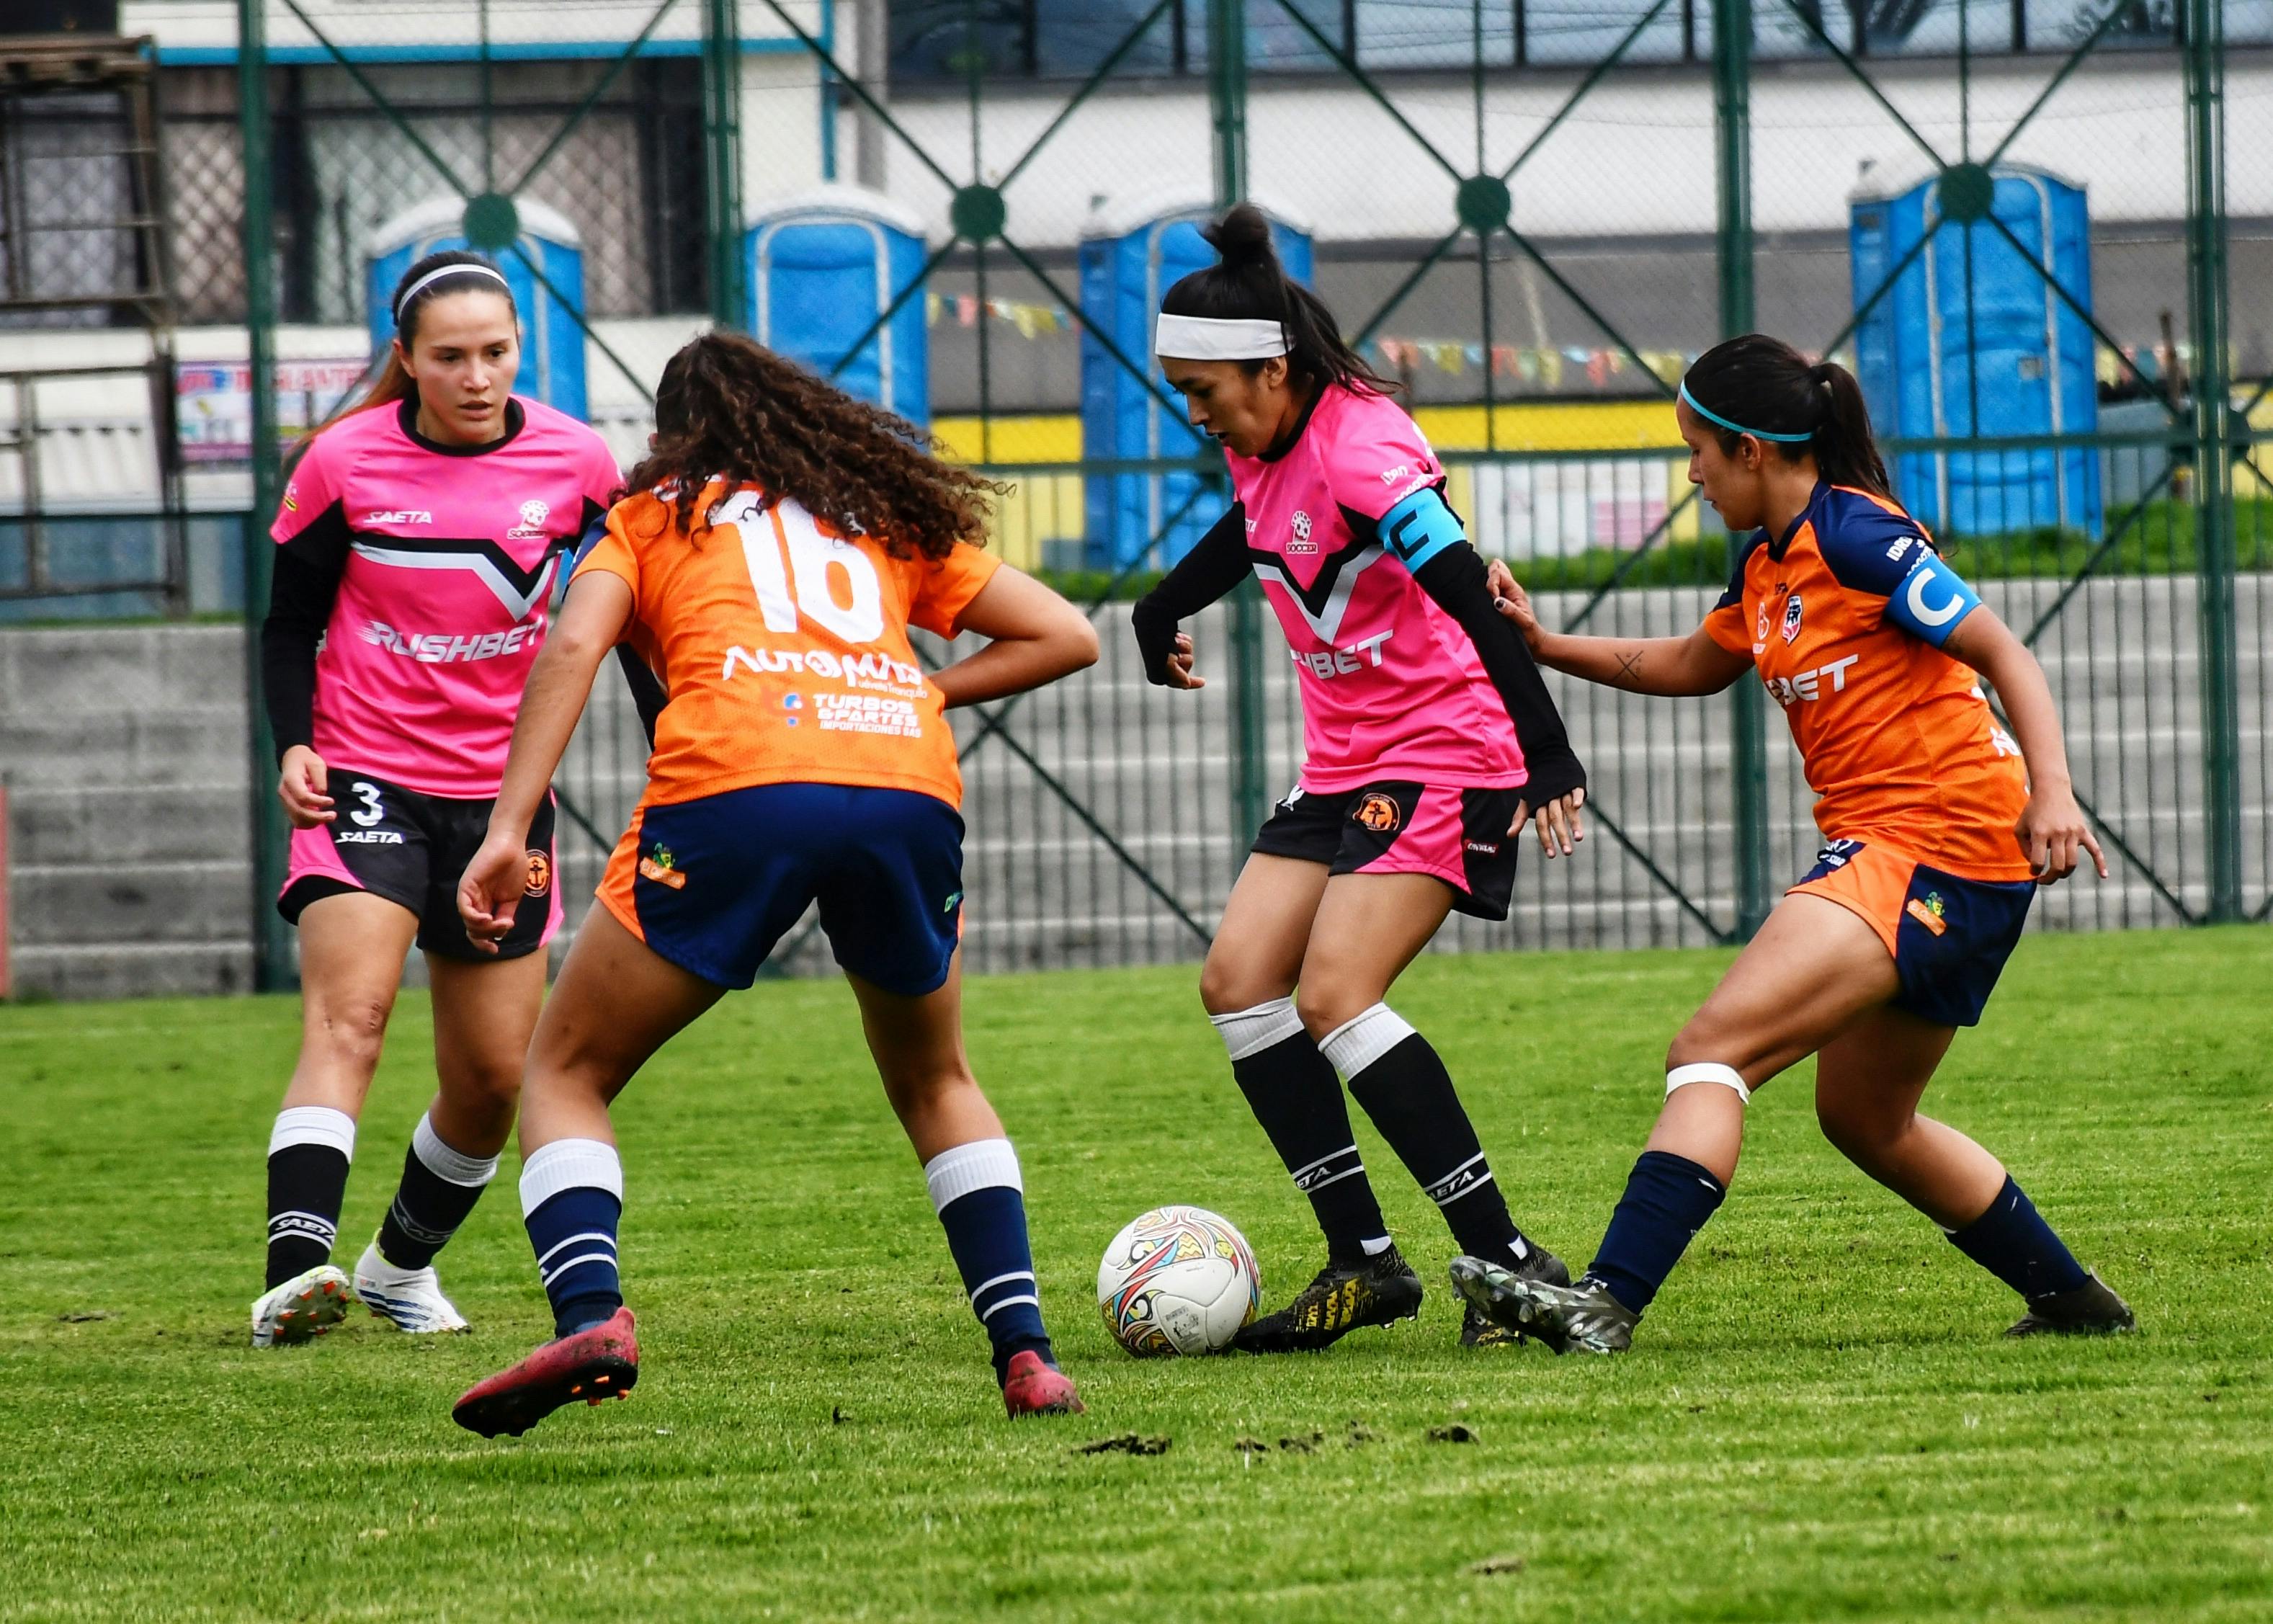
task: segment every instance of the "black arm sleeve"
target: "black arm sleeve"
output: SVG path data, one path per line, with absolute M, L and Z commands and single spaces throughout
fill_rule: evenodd
M 265 700 L 279 762 L 287 748 L 311 745 L 316 657 L 345 568 L 350 538 L 342 509 L 335 504 L 275 552 L 268 613 L 262 627 L 260 654 Z
M 1131 620 L 1146 679 L 1154 685 L 1166 686 L 1167 661 L 1173 654 L 1180 621 L 1215 603 L 1233 591 L 1250 573 L 1243 505 L 1235 501 L 1192 549 L 1132 610 Z
M 1414 572 L 1416 583 L 1467 631 L 1514 726 L 1529 773 L 1523 798 L 1534 809 L 1587 785 L 1585 769 L 1570 745 L 1562 718 L 1519 633 L 1494 609 L 1484 562 L 1471 545 L 1464 542 L 1443 547 Z

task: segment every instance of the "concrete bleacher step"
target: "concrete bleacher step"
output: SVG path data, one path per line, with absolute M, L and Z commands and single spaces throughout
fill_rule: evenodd
M 17 996 L 74 1000 L 179 996 L 211 996 L 244 993 L 252 988 L 252 951 L 249 939 L 229 938 L 150 944 L 119 943 L 17 947 L 12 953 Z
M 26 948 L 163 944 L 248 937 L 252 874 L 249 858 L 213 860 L 20 865 L 13 870 L 11 908 L 14 940 Z
M 249 861 L 251 804 L 242 778 L 233 782 L 11 789 L 11 859 L 19 869 L 26 866 L 204 860 L 236 853 Z

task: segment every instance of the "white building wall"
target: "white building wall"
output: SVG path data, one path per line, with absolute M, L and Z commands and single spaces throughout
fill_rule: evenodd
M 1520 169 L 1514 184 L 1516 227 L 1541 237 L 1709 233 L 1716 219 L 1712 83 L 1703 69 L 1644 68 L 1611 75 L 1586 96 Z M 1326 240 L 1436 237 L 1452 225 L 1456 178 L 1361 89 L 1323 80 L 1275 86 L 1265 79 L 1252 89 L 1248 108 L 1250 187 L 1302 210 Z M 2048 168 L 2089 186 L 2095 219 L 2109 222 L 2182 218 L 2187 193 L 2184 90 L 2176 58 L 2163 53 L 2088 62 L 2059 89 L 2006 154 L 2011 161 Z M 1834 65 L 1761 64 L 1752 86 L 1754 222 L 1761 231 L 1839 229 L 1864 164 L 1923 177 L 1929 161 L 1867 90 Z M 1209 110 L 1204 87 L 1104 91 L 1079 110 L 1008 188 L 1011 236 L 1035 245 L 1069 244 L 1095 200 L 1174 184 L 1206 189 L 1211 177 Z M 1874 66 L 1887 98 L 1940 154 L 1955 161 L 1969 112 L 1974 155 L 1985 157 L 2041 93 L 2058 62 L 2037 57 L 1977 64 L 1965 109 L 1950 63 Z M 2228 75 L 2229 207 L 2236 214 L 2273 214 L 2273 64 L 2255 51 L 2232 63 Z M 1532 140 L 1570 96 L 1578 75 L 1503 79 L 1486 87 L 1484 158 L 1497 171 Z M 1462 174 L 1476 168 L 1474 104 L 1466 84 L 1437 79 L 1388 83 L 1396 109 Z M 997 181 L 1062 107 L 1063 96 L 1025 92 L 1001 94 L 982 107 L 979 141 L 984 177 Z M 926 97 L 896 102 L 895 117 L 951 175 L 971 173 L 969 108 L 960 98 Z M 916 158 L 896 143 L 887 162 L 888 190 L 945 233 L 950 192 Z

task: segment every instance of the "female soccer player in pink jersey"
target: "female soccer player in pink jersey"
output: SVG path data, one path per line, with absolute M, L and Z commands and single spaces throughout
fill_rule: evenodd
M 491 1179 L 514 1114 L 521 1063 L 544 994 L 544 944 L 559 921 L 549 803 L 529 830 L 523 901 L 499 953 L 476 952 L 456 914 L 455 880 L 484 834 L 525 678 L 544 636 L 557 562 L 614 495 L 619 472 L 597 434 L 557 410 L 510 394 L 520 357 L 516 310 L 502 274 L 481 256 L 447 252 L 420 259 L 401 281 L 393 304 L 396 333 L 384 372 L 357 405 L 315 433 L 293 464 L 272 533 L 279 546 L 261 653 L 266 697 L 281 763 L 279 793 L 295 831 L 279 910 L 299 927 L 304 1021 L 301 1052 L 269 1144 L 267 1288 L 251 1311 L 255 1346 L 300 1342 L 339 1321 L 352 1295 L 405 1331 L 467 1329 L 437 1283 L 431 1262 Z M 397 1195 L 350 1281 L 330 1262 L 360 1110 L 378 1060 L 407 951 L 416 943 L 431 969 L 439 1093 L 415 1130 Z
M 1242 205 L 1205 232 L 1221 263 L 1182 278 L 1165 296 L 1154 349 L 1196 425 L 1223 444 L 1236 499 L 1232 508 L 1133 613 L 1148 678 L 1173 688 L 1202 687 L 1181 621 L 1256 575 L 1285 629 L 1303 696 L 1306 757 L 1299 783 L 1261 829 L 1202 972 L 1202 999 L 1227 1046 L 1235 1079 L 1326 1235 L 1328 1264 L 1289 1305 L 1247 1327 L 1237 1345 L 1253 1352 L 1324 1348 L 1354 1327 L 1416 1314 L 1422 1286 L 1394 1245 L 1364 1176 L 1336 1071 L 1446 1219 L 1463 1251 L 1549 1280 L 1568 1281 L 1561 1263 L 1518 1231 L 1444 1064 L 1430 1045 L 1383 1002 L 1389 988 L 1453 910 L 1496 921 L 1508 914 L 1519 831 L 1534 816 L 1549 857 L 1578 840 L 1586 777 L 1522 639 L 1495 614 L 1482 563 L 1443 500 L 1444 474 L 1416 425 L 1346 345 L 1324 304 L 1282 273 L 1263 215 Z M 1471 1313 L 1462 1342 L 1508 1341 Z

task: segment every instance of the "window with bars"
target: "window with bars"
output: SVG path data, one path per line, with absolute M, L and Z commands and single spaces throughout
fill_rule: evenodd
M 1709 60 L 1713 27 L 1709 0 L 1247 0 L 1247 57 L 1254 74 L 1331 71 L 1337 51 L 1369 71 L 1468 69 L 1476 60 L 1493 67 L 1584 65 L 1602 60 L 1632 28 L 1649 19 L 1623 59 L 1637 63 Z M 983 78 L 1077 79 L 1091 73 L 1153 8 L 1148 0 L 916 0 L 891 5 L 889 71 L 896 84 L 919 88 L 964 84 L 974 71 Z M 1767 59 L 1826 55 L 1817 30 L 1846 51 L 1864 56 L 1954 56 L 1962 48 L 1974 54 L 2071 51 L 2104 15 L 2105 0 L 1755 0 L 1753 54 Z M 1204 74 L 1208 61 L 1205 0 L 1175 0 L 1114 70 L 1129 77 Z M 2104 43 L 2169 46 L 2177 43 L 2178 0 L 2128 0 Z M 2273 0 L 2228 0 L 2225 28 L 2232 42 L 2273 41 Z
M 582 238 L 588 314 L 606 319 L 706 309 L 700 68 L 693 59 L 666 58 L 634 63 L 520 191 L 567 217 Z M 408 208 L 452 192 L 401 128 L 339 68 L 300 65 L 273 70 L 271 93 L 280 301 L 286 320 L 359 325 L 364 319 L 364 245 L 375 229 Z M 606 71 L 604 62 L 519 62 L 491 64 L 486 110 L 474 65 L 446 64 L 364 69 L 403 119 L 473 192 L 513 189 Z M 184 321 L 243 320 L 241 137 L 234 108 L 232 68 L 177 68 L 161 74 L 169 222 Z

